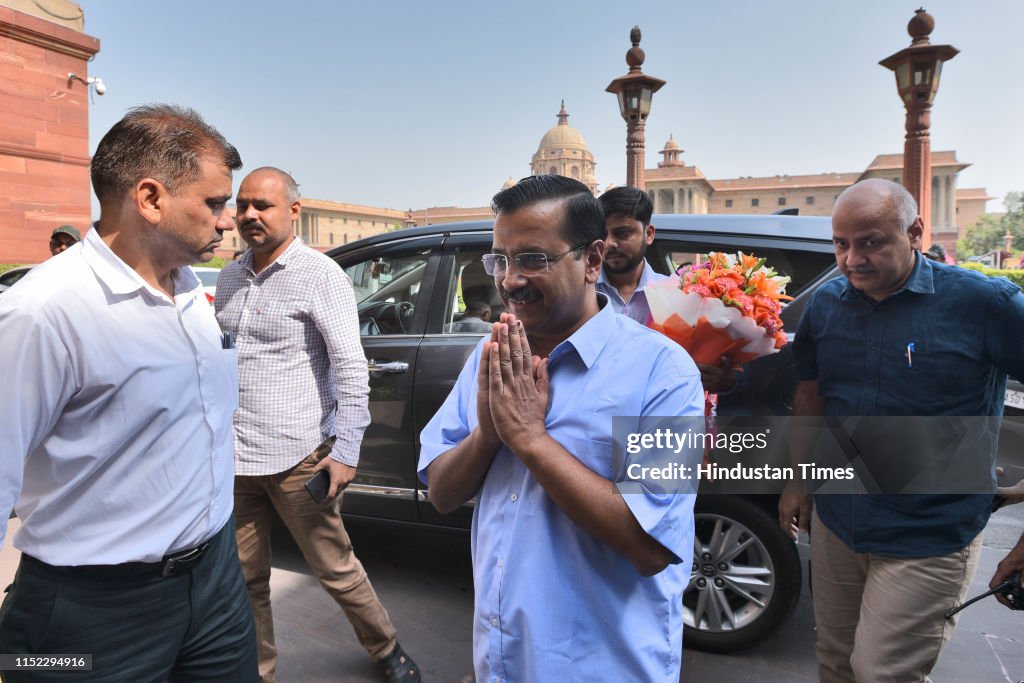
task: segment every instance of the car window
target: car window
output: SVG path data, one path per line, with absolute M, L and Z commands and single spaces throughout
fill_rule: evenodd
M 506 309 L 494 285 L 494 278 L 485 273 L 481 259 L 482 255 L 491 249 L 477 248 L 458 248 L 455 258 L 456 266 L 450 283 L 444 320 L 444 331 L 448 333 L 469 334 L 482 334 L 489 333 L 491 323 L 497 321 L 499 317 Z
M 375 257 L 348 266 L 343 268 L 352 280 L 359 314 L 360 329 L 361 335 L 402 334 L 412 334 L 411 324 L 430 253 L 429 249 Z
M 656 270 L 663 273 L 675 273 L 679 268 L 706 260 L 706 253 L 717 251 L 733 254 L 740 250 L 766 259 L 766 266 L 773 268 L 781 275 L 789 276 L 792 280 L 787 286 L 787 294 L 795 295 L 829 269 L 836 264 L 832 251 L 817 251 L 802 249 L 795 247 L 771 247 L 759 246 L 747 248 L 739 247 L 734 243 L 718 243 L 711 241 L 692 241 L 656 240 L 652 248 L 655 253 L 654 258 L 649 259 Z

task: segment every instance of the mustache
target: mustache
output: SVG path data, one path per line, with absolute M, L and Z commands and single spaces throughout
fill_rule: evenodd
M 241 223 L 240 228 L 242 229 L 255 227 L 265 231 L 265 228 L 261 222 L 255 219 L 250 219 L 252 220 L 245 221 Z
M 535 296 L 539 296 L 539 292 L 533 287 L 529 285 L 525 285 L 513 290 L 508 290 L 501 286 L 498 287 L 498 291 L 501 298 L 506 301 L 514 299 L 519 300 L 523 300 Z

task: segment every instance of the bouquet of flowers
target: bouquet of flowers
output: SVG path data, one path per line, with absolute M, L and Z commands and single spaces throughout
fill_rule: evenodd
M 684 347 L 696 362 L 717 365 L 721 357 L 726 356 L 735 367 L 759 357 L 777 352 L 787 341 L 780 316 L 782 300 L 793 299 L 785 294 L 785 286 L 790 279 L 765 266 L 765 260 L 740 252 L 734 255 L 712 251 L 705 262 L 680 268 L 678 277 L 646 286 L 645 291 L 652 315 L 648 326 L 664 334 Z

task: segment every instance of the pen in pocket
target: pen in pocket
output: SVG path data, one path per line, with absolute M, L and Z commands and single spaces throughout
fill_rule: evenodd
M 234 348 L 234 344 L 232 336 L 230 332 L 224 332 L 222 336 L 222 349 L 226 349 L 225 350 Z
M 907 367 L 912 369 L 913 365 L 913 360 L 912 356 L 915 349 L 915 343 L 911 342 L 906 344 L 906 349 L 905 354 L 907 362 Z

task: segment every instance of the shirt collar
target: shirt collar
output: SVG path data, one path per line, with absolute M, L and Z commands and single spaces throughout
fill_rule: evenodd
M 904 285 L 903 289 L 922 294 L 931 294 L 935 293 L 933 276 L 934 272 L 932 262 L 922 256 L 920 252 L 915 251 L 915 266 L 910 277 Z
M 551 359 L 554 360 L 568 352 L 570 348 L 575 350 L 577 354 L 589 370 L 610 338 L 614 336 L 616 331 L 617 315 L 610 303 L 607 295 L 601 292 L 596 292 L 600 309 L 595 315 L 569 337 L 558 345 L 551 353 Z
M 909 291 L 920 294 L 934 294 L 933 268 L 931 262 L 921 256 L 920 252 L 915 250 L 915 264 L 910 276 L 901 288 L 886 299 L 897 295 L 905 291 Z M 851 296 L 862 296 L 861 292 L 852 285 L 848 278 L 844 278 L 846 282 L 840 297 L 845 299 Z
M 83 256 L 98 279 L 114 294 L 122 295 L 134 293 L 143 289 L 160 298 L 167 300 L 166 295 L 148 284 L 140 275 L 113 252 L 100 236 L 95 228 L 87 232 L 83 240 Z M 190 267 L 180 267 L 171 272 L 175 295 L 191 291 L 199 287 L 199 280 Z
M 646 259 L 644 261 L 644 266 L 637 289 L 642 292 L 650 282 L 657 277 L 657 274 Z
M 285 267 L 289 262 L 303 246 L 301 239 L 295 235 L 284 251 L 270 264 L 260 273 L 260 275 L 278 267 Z M 239 260 L 244 268 L 255 274 L 253 263 L 253 257 L 251 248 L 243 253 Z

